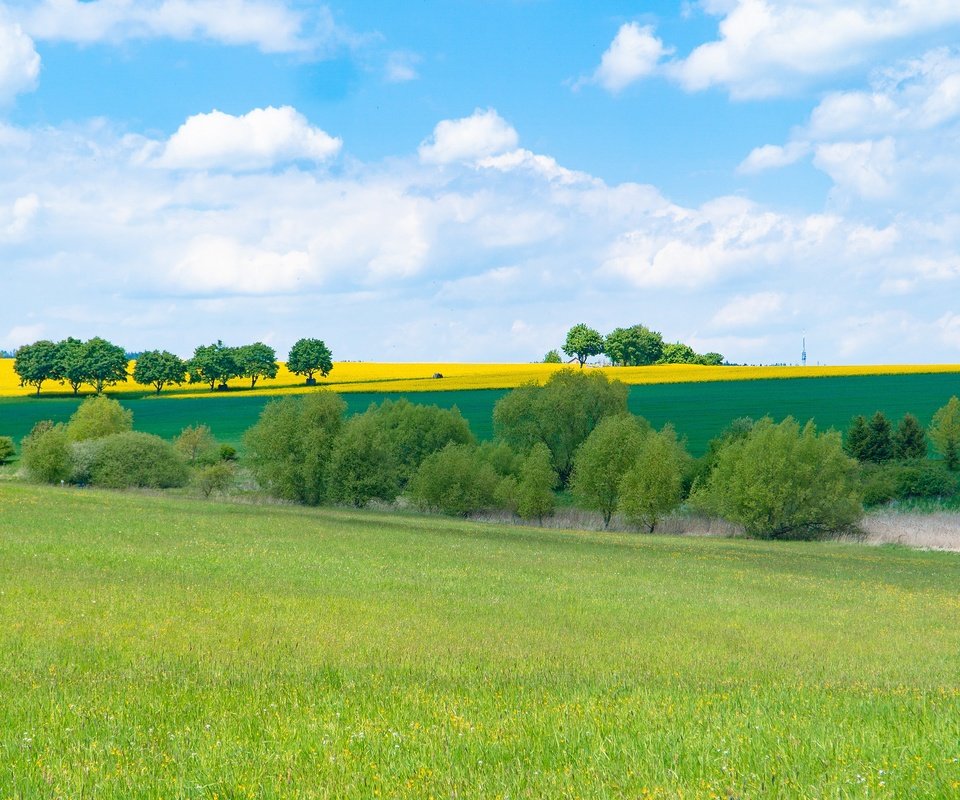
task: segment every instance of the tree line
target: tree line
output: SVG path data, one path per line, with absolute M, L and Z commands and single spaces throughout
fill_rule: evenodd
M 854 528 L 867 505 L 898 499 L 953 496 L 958 491 L 956 452 L 960 444 L 960 400 L 951 397 L 926 430 L 909 414 L 895 428 L 879 416 L 855 419 L 845 437 L 836 431 L 819 432 L 811 421 L 737 418 L 711 443 L 703 457 L 693 458 L 670 424 L 658 430 L 627 409 L 627 386 L 600 373 L 566 369 L 553 374 L 544 385 L 525 385 L 503 396 L 494 407 L 494 441 L 478 442 L 459 410 L 386 399 L 349 418 L 342 397 L 326 390 L 269 401 L 244 439 L 244 464 L 259 489 L 277 498 L 308 505 L 339 504 L 363 507 L 376 502 L 462 516 L 497 510 L 540 522 L 554 513 L 559 498 L 569 497 L 576 506 L 597 511 L 607 526 L 615 515 L 639 530 L 654 532 L 664 516 L 683 506 L 739 524 L 748 535 L 769 538 L 813 538 Z M 131 414 L 114 401 L 101 396 L 87 399 L 67 425 L 40 422 L 22 444 L 23 463 L 35 479 L 107 486 L 178 486 L 194 480 L 205 494 L 228 489 L 234 480 L 233 448 L 218 447 L 205 427 L 185 429 L 173 443 L 133 431 Z M 941 458 L 928 459 L 927 437 Z
M 662 334 L 639 324 L 625 328 L 619 327 L 605 336 L 583 323 L 573 326 L 568 332 L 562 350 L 569 357 L 577 360 L 581 368 L 589 357 L 604 354 L 617 366 L 645 366 L 657 364 L 693 364 L 718 366 L 724 364 L 724 356 L 714 352 L 699 354 L 691 347 L 680 342 L 670 343 L 664 342 Z M 561 363 L 559 352 L 555 349 L 548 352 L 544 358 L 544 363 Z
M 198 346 L 191 358 L 185 360 L 168 351 L 154 350 L 138 354 L 131 377 L 136 383 L 153 387 L 158 395 L 166 387 L 185 383 L 209 385 L 211 390 L 225 390 L 230 379 L 247 378 L 253 389 L 261 378 L 276 378 L 279 368 L 275 349 L 261 342 L 231 347 L 218 340 L 215 344 Z M 14 368 L 22 387 L 35 387 L 38 396 L 44 383 L 50 381 L 69 385 L 75 395 L 87 384 L 99 395 L 107 387 L 126 382 L 130 375 L 127 354 L 123 348 L 99 337 L 84 341 L 69 337 L 59 342 L 41 340 L 21 347 L 14 353 Z M 292 373 L 303 376 L 307 385 L 316 385 L 315 375 L 327 376 L 333 368 L 332 353 L 321 339 L 302 338 L 294 344 L 288 355 L 287 366 Z

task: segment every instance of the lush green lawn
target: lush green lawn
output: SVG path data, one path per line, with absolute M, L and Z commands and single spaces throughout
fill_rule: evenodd
M 846 429 L 854 415 L 882 410 L 895 420 L 907 412 L 915 413 L 927 425 L 934 411 L 960 390 L 960 378 L 955 374 L 901 375 L 649 385 L 630 387 L 629 403 L 632 411 L 646 417 L 658 427 L 670 421 L 687 440 L 692 453 L 700 455 L 709 441 L 738 416 L 761 417 L 768 414 L 778 419 L 792 415 L 803 421 L 813 417 L 820 427 Z M 170 438 L 188 425 L 207 423 L 221 441 L 238 445 L 244 431 L 254 424 L 269 397 L 238 394 L 211 398 L 175 399 L 122 396 L 122 402 L 134 411 L 136 428 Z M 383 393 L 343 394 L 351 414 L 385 398 L 404 396 L 414 402 L 459 407 L 479 439 L 492 438 L 492 409 L 504 390 L 477 390 L 473 391 L 443 391 L 401 394 Z M 72 398 L 42 397 L 38 398 L 0 399 L 0 435 L 10 435 L 19 441 L 39 419 L 67 420 L 79 401 Z
M 960 794 L 960 556 L 824 543 L 790 544 L 553 532 L 401 516 L 240 505 L 26 486 L 0 481 L 0 796 L 19 798 L 543 797 L 946 798 Z

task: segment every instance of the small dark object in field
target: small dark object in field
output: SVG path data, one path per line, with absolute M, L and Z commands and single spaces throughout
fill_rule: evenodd
M 438 372 L 435 372 L 432 377 L 435 379 L 441 379 L 444 377 L 442 373 Z
M 318 383 L 317 382 L 315 378 L 310 377 L 305 380 L 305 385 L 310 386 L 314 386 Z

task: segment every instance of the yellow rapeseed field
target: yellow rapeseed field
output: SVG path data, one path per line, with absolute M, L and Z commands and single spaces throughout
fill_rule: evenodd
M 318 380 L 318 385 L 340 392 L 411 392 L 422 391 L 514 388 L 530 381 L 543 383 L 553 372 L 570 366 L 551 364 L 514 364 L 337 362 L 327 378 Z M 600 369 L 609 377 L 631 384 L 679 383 L 894 374 L 960 373 L 960 364 L 928 364 L 924 365 L 898 365 L 717 367 L 713 366 L 675 365 L 640 367 L 586 367 L 591 370 Z M 255 390 L 249 390 L 249 380 L 237 379 L 230 382 L 232 388 L 248 390 L 244 394 L 280 394 L 301 392 L 306 389 L 302 377 L 291 374 L 282 363 L 276 379 L 259 381 Z M 0 397 L 28 396 L 34 389 L 20 387 L 11 359 L 0 359 Z M 204 385 L 186 385 L 164 389 L 164 396 L 219 396 Z M 112 387 L 111 392 L 144 394 L 151 388 L 138 385 L 130 378 L 124 385 Z M 44 394 L 70 394 L 70 388 L 51 381 L 43 385 Z

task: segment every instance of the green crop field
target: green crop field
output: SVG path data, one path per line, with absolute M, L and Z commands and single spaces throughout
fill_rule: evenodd
M 739 415 L 758 418 L 768 414 L 778 419 L 791 414 L 802 421 L 813 417 L 821 428 L 846 429 L 854 415 L 882 410 L 894 420 L 911 411 L 926 425 L 934 412 L 954 394 L 960 395 L 960 377 L 956 374 L 917 374 L 644 385 L 630 387 L 629 403 L 632 411 L 648 418 L 657 428 L 670 421 L 687 440 L 693 454 L 703 453 L 708 441 Z M 136 428 L 170 438 L 187 425 L 207 423 L 220 440 L 237 445 L 244 431 L 256 422 L 258 415 L 270 397 L 238 394 L 205 398 L 178 399 L 122 397 L 122 402 L 133 410 Z M 412 401 L 449 407 L 457 404 L 479 439 L 492 437 L 492 408 L 505 390 L 342 394 L 351 413 L 364 410 L 369 404 L 387 398 L 406 397 Z M 66 420 L 80 402 L 70 397 L 0 399 L 0 435 L 9 435 L 19 440 L 40 419 Z
M 372 797 L 949 798 L 960 793 L 960 556 L 830 543 L 764 543 L 755 541 L 588 534 L 492 526 L 413 516 L 233 504 L 30 486 L 0 480 L 0 796 L 7 798 L 368 798 Z

